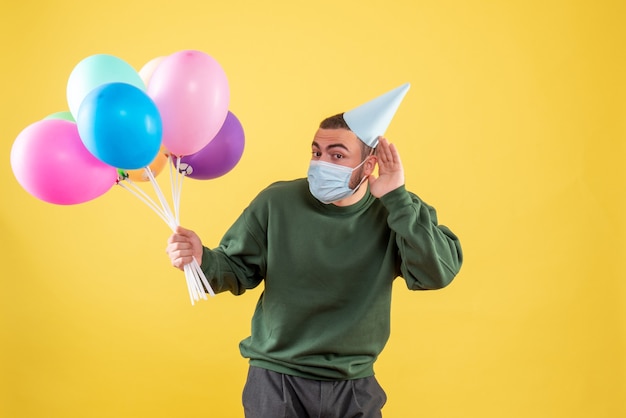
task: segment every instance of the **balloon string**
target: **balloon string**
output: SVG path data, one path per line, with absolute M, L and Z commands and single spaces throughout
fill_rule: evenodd
M 206 291 L 212 296 L 216 296 L 214 292 L 195 258 L 190 265 L 185 265 L 184 269 L 188 283 L 189 290 L 191 298 L 197 300 L 201 298 L 206 300 Z M 180 207 L 183 181 L 185 177 L 185 173 L 180 171 L 181 157 L 177 156 L 175 162 L 173 154 L 168 154 L 172 200 L 175 213 L 176 224 L 180 225 Z
M 132 194 L 154 211 L 168 226 L 172 227 L 172 226 L 167 218 L 166 214 L 164 214 L 162 210 L 150 199 L 145 197 L 132 188 L 125 185 L 121 181 L 117 183 L 118 185 Z
M 180 223 L 180 205 L 182 192 L 182 188 L 183 182 L 185 175 L 185 173 L 181 173 L 180 169 L 181 157 L 178 155 L 176 165 L 176 170 L 178 174 L 177 190 L 175 199 L 174 201 L 177 218 L 176 218 Z
M 189 264 L 188 263 L 188 267 L 192 273 L 192 274 L 195 279 L 196 290 L 202 299 L 206 300 L 207 298 L 206 292 L 193 266 L 193 262 Z
M 192 267 L 195 271 L 200 279 L 206 290 L 211 296 L 215 296 L 215 294 L 212 288 L 208 282 L 208 281 L 197 260 L 194 258 L 191 264 Z
M 164 211 L 167 216 L 171 221 L 167 223 L 169 224 L 173 231 L 178 224 L 175 218 L 165 197 L 162 192 L 160 187 L 157 182 L 151 170 L 146 166 L 145 171 L 148 176 L 150 183 L 151 183 Z
M 180 157 L 177 158 L 176 167 L 177 174 L 175 179 L 172 179 L 172 195 L 175 211 L 175 215 L 173 214 L 167 201 L 150 168 L 145 167 L 146 174 L 159 200 L 161 207 L 139 187 L 127 178 L 116 183 L 135 196 L 149 207 L 174 231 L 179 224 L 179 218 L 182 183 L 184 175 L 179 175 Z M 207 300 L 206 291 L 212 296 L 216 296 L 196 259 L 194 257 L 192 262 L 184 266 L 184 271 L 189 294 L 192 306 L 197 301 L 201 299 Z M 170 167 L 170 175 L 172 178 L 172 173 L 171 168 L 173 163 Z M 127 182 L 128 186 L 122 183 Z
M 193 305 L 195 301 L 202 299 L 206 300 L 207 298 L 205 292 L 202 288 L 202 284 L 201 284 L 196 272 L 191 263 L 184 266 L 184 269 L 188 290 Z
M 130 178 L 126 178 L 126 183 L 127 181 L 130 186 L 133 186 L 134 190 L 141 194 L 141 195 L 155 207 L 159 209 L 160 213 L 165 217 L 167 217 L 167 213 L 161 208 L 160 209 L 159 207 L 155 201 L 145 192 L 144 192 L 142 188 L 135 184 Z M 168 221 L 167 224 L 171 226 L 172 221 Z
M 176 172 L 174 172 L 174 162 L 173 158 L 174 158 L 172 154 L 169 154 L 168 157 L 170 180 L 171 188 L 171 192 L 174 203 L 175 201 L 176 186 L 178 169 L 176 167 Z M 176 215 L 175 216 L 178 221 L 178 214 L 175 206 L 174 210 Z
M 188 265 L 185 265 L 184 268 L 185 276 L 188 289 L 188 291 L 190 299 L 192 305 L 194 305 L 197 298 L 194 289 L 193 281 L 192 280 L 192 276 L 190 273 Z
M 148 200 L 156 206 L 157 206 L 155 202 L 138 186 L 129 178 L 126 178 L 125 181 L 126 182 L 130 185 L 147 200 Z
M 180 206 L 182 191 L 182 186 L 185 175 L 184 173 L 181 173 L 180 167 L 181 161 L 181 157 L 179 156 L 176 157 L 176 161 L 174 161 L 174 156 L 170 155 L 168 158 L 170 163 L 169 167 L 170 173 L 170 177 L 172 200 L 174 206 L 174 210 L 175 218 L 178 224 L 180 224 Z
M 176 203 L 178 198 L 179 190 L 178 192 L 179 180 L 179 166 L 174 159 L 174 156 L 170 154 L 168 158 L 169 160 L 170 181 L 171 187 L 171 193 L 175 216 L 178 222 L 180 222 L 179 212 L 179 208 Z

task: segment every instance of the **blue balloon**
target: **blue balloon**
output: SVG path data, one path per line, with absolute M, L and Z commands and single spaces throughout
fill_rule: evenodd
M 114 167 L 129 170 L 138 169 L 148 166 L 156 157 L 161 147 L 162 135 L 162 123 L 160 114 L 154 102 L 144 91 L 130 84 L 114 82 L 102 85 L 91 91 L 85 98 L 81 104 L 78 112 L 77 123 L 79 134 L 86 148 L 98 159 Z

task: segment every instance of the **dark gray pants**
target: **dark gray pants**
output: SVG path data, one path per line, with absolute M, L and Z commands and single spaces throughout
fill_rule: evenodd
M 385 393 L 374 377 L 341 381 L 324 381 L 312 380 L 283 374 L 256 367 L 250 366 L 242 398 L 246 418 L 382 418 L 381 410 L 386 401 Z

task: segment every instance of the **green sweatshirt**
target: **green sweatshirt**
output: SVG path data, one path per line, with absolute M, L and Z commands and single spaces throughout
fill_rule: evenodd
M 201 266 L 215 292 L 229 291 L 238 296 L 264 281 L 264 288 L 251 322 L 251 335 L 240 343 L 241 354 L 250 360 L 250 364 L 282 373 L 320 380 L 340 380 L 360 378 L 373 375 L 373 364 L 389 338 L 392 283 L 397 276 L 403 277 L 410 290 L 438 289 L 448 285 L 458 272 L 462 263 L 462 253 L 458 239 L 447 227 L 438 224 L 435 210 L 402 186 L 378 199 L 369 193 L 356 204 L 344 207 L 321 203 L 310 194 L 306 178 L 272 184 L 256 197 L 226 233 L 219 246 L 213 250 L 204 248 Z

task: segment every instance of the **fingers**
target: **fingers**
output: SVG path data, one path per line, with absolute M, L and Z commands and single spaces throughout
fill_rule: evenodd
M 377 144 L 375 155 L 378 157 L 379 161 L 386 161 L 389 157 L 389 144 L 386 138 L 382 137 L 379 137 L 378 146 Z
M 392 158 L 391 160 L 393 164 L 401 164 L 401 162 L 399 154 L 395 145 L 394 144 L 390 144 L 389 147 L 391 154 Z
M 185 252 L 185 254 L 188 252 L 193 252 L 193 244 L 187 241 L 174 241 L 167 244 L 166 251 L 169 254 Z
M 183 270 L 185 265 L 191 263 L 197 251 L 196 245 L 201 245 L 198 237 L 194 232 L 181 227 L 177 227 L 174 233 L 168 238 L 166 250 L 172 265 L 177 268 Z
M 175 235 L 176 234 L 189 238 L 193 238 L 197 236 L 194 231 L 184 228 L 181 226 L 177 226 L 175 231 Z
M 386 138 L 379 137 L 379 142 L 376 151 L 376 155 L 378 167 L 378 177 L 369 177 L 370 191 L 374 197 L 380 197 L 397 188 L 405 183 L 404 172 L 398 151 L 394 145 L 389 143 Z
M 379 137 L 379 141 L 378 145 L 376 149 L 376 155 L 379 161 L 379 165 L 392 167 L 391 166 L 401 163 L 398 152 L 394 144 L 390 144 L 387 139 L 383 137 Z
M 173 266 L 182 270 L 186 264 L 191 263 L 193 258 L 193 249 L 191 244 L 187 242 L 174 242 L 169 244 L 166 248 L 166 252 L 170 259 L 170 261 Z

